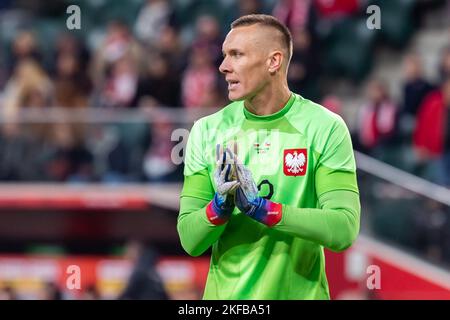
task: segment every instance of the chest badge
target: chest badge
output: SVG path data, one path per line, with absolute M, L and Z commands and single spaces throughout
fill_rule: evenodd
M 283 157 L 283 171 L 286 176 L 303 176 L 306 174 L 307 164 L 307 149 L 285 149 Z

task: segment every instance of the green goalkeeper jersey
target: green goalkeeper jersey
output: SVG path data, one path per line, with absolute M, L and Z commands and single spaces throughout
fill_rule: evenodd
M 321 106 L 293 93 L 286 105 L 277 113 L 266 116 L 258 116 L 245 109 L 243 101 L 233 102 L 216 113 L 196 121 L 193 126 L 187 144 L 185 159 L 185 179 L 181 196 L 180 212 L 177 226 L 183 248 L 192 256 L 199 256 L 212 246 L 210 266 L 203 299 L 330 299 L 325 269 L 324 247 L 339 252 L 351 246 L 359 231 L 360 208 L 354 156 L 349 132 L 344 122 L 340 117 Z M 214 173 L 216 167 L 215 153 L 217 144 L 237 145 L 238 158 L 251 170 L 261 196 L 283 205 L 281 222 L 271 228 L 250 218 L 235 208 L 228 222 L 218 226 L 209 222 L 204 209 L 215 194 Z

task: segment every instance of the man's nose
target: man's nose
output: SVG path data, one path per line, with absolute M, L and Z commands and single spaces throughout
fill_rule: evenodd
M 228 59 L 226 58 L 224 58 L 220 66 L 219 67 L 219 71 L 224 74 L 229 73 L 230 71 L 230 67 L 228 61 Z

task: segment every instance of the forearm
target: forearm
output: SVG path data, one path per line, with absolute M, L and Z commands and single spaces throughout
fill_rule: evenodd
M 180 213 L 178 218 L 177 227 L 182 246 L 187 253 L 193 256 L 198 256 L 205 252 L 211 245 L 217 241 L 224 230 L 226 224 L 218 225 L 212 224 L 208 219 L 206 212 L 206 208 L 209 204 L 209 201 L 192 197 L 181 197 L 180 206 Z
M 360 205 L 358 193 L 352 191 L 342 190 L 338 190 L 325 193 L 319 199 L 321 209 L 309 208 L 296 208 L 291 206 L 283 205 L 281 221 L 272 228 L 285 232 L 297 237 L 317 243 L 333 251 L 342 251 L 348 248 L 354 241 L 359 233 L 360 217 Z

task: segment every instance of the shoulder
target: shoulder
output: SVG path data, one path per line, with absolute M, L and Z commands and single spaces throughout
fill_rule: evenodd
M 308 133 L 328 131 L 338 128 L 348 128 L 341 116 L 331 111 L 319 104 L 308 99 L 304 98 L 297 94 L 297 98 L 295 103 L 293 112 L 290 115 L 291 122 L 307 134 Z
M 319 154 L 324 154 L 330 147 L 339 145 L 344 141 L 350 141 L 350 133 L 342 117 L 319 104 L 297 95 L 295 110 L 289 114 L 289 121 L 305 138 L 309 147 Z
M 205 116 L 197 120 L 194 125 L 195 126 L 203 128 L 218 128 L 224 125 L 229 126 L 233 124 L 242 120 L 244 116 L 242 111 L 243 105 L 243 101 L 235 101 L 237 102 L 232 102 L 216 112 L 207 116 Z

